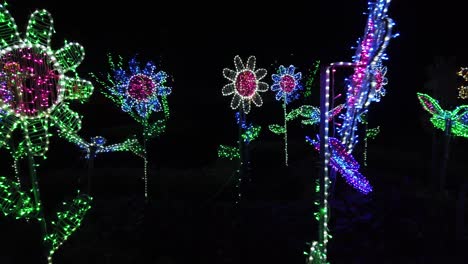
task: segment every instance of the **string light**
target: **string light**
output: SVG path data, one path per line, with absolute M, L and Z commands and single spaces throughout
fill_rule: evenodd
M 367 194 L 372 191 L 372 187 L 370 185 L 368 181 L 359 171 L 359 163 L 355 160 L 353 156 L 347 152 L 346 147 L 337 139 L 333 137 L 329 137 L 329 144 L 331 152 L 330 163 L 333 169 L 341 174 L 345 178 L 346 182 L 356 189 L 364 194 Z M 319 140 L 313 140 L 308 137 L 305 138 L 310 144 L 314 146 L 317 151 L 320 151 L 320 145 Z
M 291 64 L 287 69 L 282 65 L 280 65 L 278 71 L 277 69 L 277 74 L 272 74 L 272 79 L 274 83 L 271 87 L 272 91 L 276 92 L 276 100 L 278 101 L 283 100 L 284 123 L 283 128 L 281 131 L 284 136 L 285 163 L 285 165 L 288 166 L 288 157 L 287 126 L 287 122 L 286 118 L 288 113 L 287 112 L 287 104 L 294 100 L 299 98 L 299 93 L 303 88 L 299 81 L 302 79 L 302 72 L 295 73 L 295 67 Z M 273 129 L 277 128 L 276 125 Z
M 63 203 L 64 208 L 67 208 L 61 212 L 57 212 L 57 220 L 51 222 L 52 230 L 50 234 L 45 237 L 45 241 L 48 243 L 50 247 L 48 259 L 49 264 L 53 263 L 52 262 L 52 256 L 57 250 L 69 237 L 73 233 L 79 228 L 84 217 L 91 207 L 92 197 L 85 194 L 80 194 L 70 203 L 72 204 Z
M 433 116 L 429 119 L 435 127 L 444 131 L 449 129 L 452 134 L 456 136 L 464 137 L 468 137 L 468 105 L 463 105 L 456 107 L 453 111 L 443 110 L 436 99 L 433 98 L 426 94 L 421 93 L 417 93 L 418 98 L 424 109 Z
M 64 47 L 54 51 L 51 47 L 51 38 L 54 31 L 52 15 L 46 10 L 37 10 L 32 13 L 27 26 L 25 37 L 21 38 L 13 18 L 4 6 L 0 4 L 0 147 L 8 149 L 14 160 L 15 177 L 19 174 L 18 163 L 20 159 L 27 158 L 29 167 L 34 201 L 21 188 L 19 181 L 15 183 L 4 177 L 0 177 L 0 208 L 4 213 L 13 215 L 17 218 L 34 218 L 40 222 L 44 242 L 50 253 L 48 260 L 52 264 L 52 255 L 57 249 L 78 227 L 75 216 L 79 213 L 81 220 L 86 212 L 78 209 L 87 198 L 80 196 L 76 199 L 76 204 L 70 210 L 58 214 L 59 220 L 51 232 L 47 233 L 47 223 L 43 214 L 39 188 L 35 168 L 39 165 L 34 162 L 34 156 L 46 158 L 45 154 L 48 151 L 51 125 L 59 130 L 61 136 L 66 136 L 77 132 L 81 127 L 81 117 L 69 108 L 68 101 L 85 102 L 91 95 L 94 89 L 92 84 L 88 81 L 81 79 L 75 71 L 83 60 L 85 55 L 83 47 L 77 43 L 65 43 Z M 16 145 L 12 138 L 12 133 L 19 129 L 22 138 Z M 71 72 L 73 76 L 65 76 Z
M 394 23 L 392 19 L 387 16 L 388 8 L 390 4 L 390 0 L 378 0 L 380 1 L 370 2 L 368 7 L 369 13 L 363 38 L 358 42 L 357 52 L 353 58 L 353 63 L 359 66 L 354 68 L 354 72 L 348 85 L 347 94 L 346 111 L 341 129 L 339 131 L 344 145 L 346 145 L 348 150 L 352 150 L 357 142 L 357 127 L 361 115 L 367 112 L 368 106 L 373 102 L 379 102 L 381 97 L 385 95 L 385 86 L 387 82 L 385 75 L 387 70 L 383 65 L 383 60 L 387 59 L 385 53 L 386 48 L 391 38 L 399 34 L 392 35 L 392 30 Z
M 244 113 L 248 114 L 251 109 L 251 101 L 258 107 L 262 106 L 263 102 L 259 92 L 264 92 L 268 90 L 268 84 L 260 81 L 267 75 L 267 71 L 262 68 L 255 70 L 256 66 L 256 60 L 255 56 L 250 56 L 245 65 L 239 56 L 235 56 L 234 59 L 235 71 L 227 68 L 223 68 L 223 76 L 231 82 L 223 87 L 222 92 L 223 96 L 233 95 L 231 102 L 231 108 L 234 109 L 241 107 Z
M 306 79 L 305 86 L 304 97 L 307 98 L 311 96 L 312 94 L 312 86 L 314 82 L 315 78 L 316 75 L 320 65 L 320 60 L 316 60 L 318 61 L 315 61 L 314 65 L 310 71 L 309 77 Z
M 165 85 L 168 77 L 166 72 L 156 70 L 156 66 L 154 62 L 148 61 L 144 67 L 141 67 L 139 62 L 135 56 L 128 61 L 128 69 L 124 68 L 122 57 L 118 57 L 116 64 L 110 54 L 108 60 L 111 70 L 103 80 L 92 73 L 93 78 L 106 89 L 101 90 L 105 96 L 121 107 L 121 109 L 142 125 L 143 129 L 143 149 L 138 152 L 144 153 L 144 191 L 145 199 L 148 199 L 148 160 L 146 148 L 146 142 L 152 138 L 160 135 L 166 130 L 166 121 L 169 117 L 169 109 L 166 97 L 171 94 L 172 88 Z M 151 119 L 153 113 L 164 111 L 164 118 L 155 120 Z M 162 103 L 158 100 L 160 96 Z
M 468 97 L 468 86 L 463 85 L 458 88 L 459 92 L 459 98 L 463 99 L 467 99 Z M 461 67 L 459 72 L 457 72 L 457 75 L 463 78 L 465 82 L 468 82 L 468 68 L 466 67 Z

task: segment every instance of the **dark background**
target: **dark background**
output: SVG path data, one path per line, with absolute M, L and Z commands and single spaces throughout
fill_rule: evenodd
M 59 49 L 65 40 L 78 42 L 85 47 L 85 59 L 77 70 L 81 77 L 90 80 L 89 73 L 104 73 L 108 71 L 107 54 L 121 55 L 125 60 L 136 54 L 142 63 L 152 59 L 171 76 L 172 94 L 168 97 L 172 115 L 166 133 L 151 142 L 149 149 L 151 172 L 150 183 L 151 205 L 145 206 L 142 199 L 142 160 L 127 153 L 116 153 L 99 156 L 94 162 L 93 181 L 94 206 L 84 224 L 56 254 L 56 263 L 284 263 L 305 263 L 306 242 L 315 239 L 316 225 L 313 219 L 314 181 L 317 170 L 317 155 L 304 141 L 304 135 L 314 136 L 319 129 L 292 124 L 290 128 L 290 167 L 283 167 L 282 139 L 267 131 L 266 125 L 282 121 L 282 110 L 271 92 L 261 93 L 264 103 L 261 108 L 253 107 L 249 120 L 264 127 L 260 139 L 252 145 L 252 170 L 250 182 L 244 191 L 245 199 L 241 205 L 233 206 L 237 192 L 231 175 L 236 163 L 217 159 L 216 151 L 219 144 L 233 145 L 238 137 L 233 112 L 229 106 L 231 97 L 222 97 L 221 89 L 227 82 L 222 75 L 223 67 L 233 68 L 233 57 L 256 55 L 258 67 L 267 69 L 270 75 L 280 65 L 294 64 L 305 74 L 317 59 L 324 64 L 339 61 L 350 61 L 356 41 L 363 33 L 366 17 L 367 1 L 289 1 L 280 3 L 237 1 L 200 2 L 160 1 L 103 2 L 91 1 L 22 1 L 9 1 L 8 8 L 17 23 L 20 33 L 24 34 L 29 16 L 36 9 L 45 8 L 52 14 L 56 32 L 52 39 L 52 49 Z M 430 2 L 393 0 L 388 14 L 396 23 L 394 30 L 401 35 L 391 41 L 386 53 L 389 57 L 387 94 L 382 101 L 371 106 L 370 127 L 380 126 L 382 131 L 376 140 L 369 142 L 369 166 L 362 169 L 375 188 L 367 198 L 355 192 L 338 178 L 332 202 L 332 236 L 329 252 L 331 263 L 428 263 L 443 262 L 464 263 L 465 255 L 461 249 L 467 245 L 465 232 L 455 240 L 456 201 L 466 169 L 465 140 L 452 140 L 446 194 L 441 196 L 437 192 L 437 180 L 433 174 L 434 164 L 440 161 L 440 145 L 442 134 L 433 130 L 428 117 L 417 101 L 416 92 L 422 91 L 448 99 L 441 103 L 446 110 L 467 102 L 453 99 L 458 90 L 446 79 L 460 81 L 453 71 L 443 70 L 467 65 L 464 38 L 463 9 L 458 1 Z M 52 217 L 62 201 L 73 197 L 78 176 L 87 174 L 88 164 L 78 148 L 54 136 L 47 159 L 41 162 L 38 172 L 46 212 Z M 112 143 L 120 142 L 137 130 L 134 121 L 99 93 L 102 88 L 95 82 L 95 91 L 89 101 L 81 105 L 73 103 L 71 107 L 83 115 L 82 137 L 102 135 Z M 38 263 L 39 246 L 37 225 L 1 218 L 2 244 L 0 263 Z M 439 69 L 440 88 L 431 90 L 430 81 L 437 77 L 428 70 L 439 56 L 455 58 L 452 63 Z M 2 161 L 3 175 L 12 175 L 9 157 L 5 152 Z M 318 106 L 319 90 L 317 77 L 310 102 Z

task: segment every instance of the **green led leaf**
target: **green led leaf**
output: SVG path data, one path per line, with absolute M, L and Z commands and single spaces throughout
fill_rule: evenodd
M 273 125 L 269 125 L 269 130 L 274 133 L 280 135 L 285 133 L 285 131 L 284 126 L 281 126 L 277 124 L 271 124 Z
M 223 158 L 227 158 L 231 160 L 240 158 L 239 149 L 236 147 L 227 146 L 223 145 L 220 145 L 218 148 L 218 157 Z
M 366 130 L 366 134 L 365 138 L 368 139 L 375 139 L 380 132 L 380 126 L 379 126 L 375 128 L 371 128 Z
M 242 135 L 244 142 L 250 142 L 258 138 L 259 134 L 260 134 L 261 128 L 260 126 L 250 125 Z
M 26 194 L 20 190 L 20 187 L 18 183 L 12 181 L 5 177 L 0 177 L 0 211 L 7 215 L 13 215 L 16 219 L 23 218 L 29 218 L 33 217 L 37 210 L 34 207 L 30 197 Z
M 49 242 L 50 248 L 49 256 L 52 256 L 57 249 L 67 240 L 69 236 L 75 232 L 80 226 L 83 219 L 84 219 L 85 215 L 91 207 L 92 197 L 84 194 L 80 194 L 69 204 L 64 204 L 64 210 L 57 213 L 57 218 L 52 224 L 52 231 L 46 236 L 45 240 Z

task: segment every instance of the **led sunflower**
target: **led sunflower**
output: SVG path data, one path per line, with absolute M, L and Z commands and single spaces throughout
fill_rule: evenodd
M 55 51 L 50 46 L 51 38 L 53 31 L 53 21 L 49 12 L 45 10 L 37 10 L 31 15 L 24 38 L 20 37 L 14 19 L 4 7 L 0 5 L 0 14 L 3 18 L 0 23 L 0 117 L 2 121 L 0 125 L 0 141 L 1 147 L 8 147 L 8 142 L 13 132 L 18 128 L 22 130 L 25 139 L 20 143 L 19 151 L 28 148 L 34 156 L 43 156 L 48 149 L 49 141 L 48 126 L 53 125 L 63 132 L 80 130 L 81 122 L 79 115 L 71 110 L 65 101 L 70 100 L 76 100 L 83 101 L 89 98 L 93 91 L 93 87 L 91 83 L 78 77 L 71 77 L 64 75 L 68 72 L 73 72 L 82 61 L 85 55 L 83 47 L 76 43 L 66 43 L 64 47 Z M 19 157 L 26 153 L 18 153 Z
M 259 108 L 263 103 L 262 99 L 259 92 L 264 92 L 268 90 L 268 84 L 260 81 L 267 75 L 267 71 L 262 68 L 255 70 L 256 64 L 256 59 L 253 55 L 249 57 L 246 64 L 244 64 L 239 56 L 235 56 L 234 59 L 235 71 L 227 68 L 223 69 L 223 76 L 231 82 L 223 87 L 222 92 L 223 96 L 234 94 L 231 101 L 231 108 L 236 109 L 240 107 L 244 113 L 248 114 L 251 109 L 251 101 Z

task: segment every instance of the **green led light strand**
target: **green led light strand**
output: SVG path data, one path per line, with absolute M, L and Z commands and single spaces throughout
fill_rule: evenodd
M 448 130 L 447 131 L 456 136 L 463 137 L 468 137 L 468 105 L 463 105 L 456 107 L 453 111 L 443 110 L 436 99 L 433 98 L 426 94 L 421 93 L 417 93 L 418 98 L 424 109 L 429 112 L 433 116 L 429 119 L 435 127 L 444 131 Z
M 379 126 L 375 128 L 367 128 L 367 121 L 366 123 L 366 134 L 364 140 L 364 158 L 363 165 L 365 166 L 369 165 L 367 163 L 367 158 L 368 140 L 371 139 L 375 139 L 380 132 L 380 126 Z
M 234 147 L 230 146 L 220 145 L 218 148 L 218 157 L 221 158 L 226 158 L 232 160 L 241 158 L 240 157 L 239 151 L 238 147 Z
M 133 151 L 144 158 L 144 193 L 146 201 L 148 201 L 148 160 L 146 148 L 147 141 L 164 133 L 166 129 L 166 123 L 170 116 L 167 98 L 173 89 L 165 85 L 168 75 L 163 71 L 156 71 L 156 66 L 152 61 L 147 62 L 144 67 L 140 67 L 140 62 L 134 57 L 128 61 L 128 68 L 124 69 L 123 58 L 119 55 L 116 61 L 108 53 L 108 63 L 110 67 L 110 72 L 106 73 L 104 78 L 100 78 L 94 74 L 90 74 L 104 89 L 100 90 L 104 96 L 112 101 L 117 105 L 121 107 L 122 111 L 127 113 L 138 123 L 142 126 L 142 131 L 143 149 L 132 147 Z M 163 117 L 154 116 L 153 113 L 163 111 Z
M 0 147 L 8 150 L 14 161 L 15 177 L 19 174 L 19 162 L 22 158 L 27 160 L 32 189 L 32 199 L 22 191 L 19 183 L 12 183 L 4 178 L 0 179 L 0 195 L 2 210 L 14 215 L 18 218 L 35 217 L 40 224 L 44 244 L 48 248 L 48 240 L 49 236 L 40 198 L 40 192 L 36 169 L 35 157 L 45 158 L 48 151 L 51 126 L 57 127 L 60 134 L 76 132 L 81 128 L 81 117 L 68 107 L 68 101 L 84 102 L 89 99 L 94 89 L 91 83 L 80 78 L 75 70 L 82 62 L 85 54 L 82 46 L 77 43 L 67 43 L 61 48 L 55 51 L 51 47 L 51 40 L 54 29 L 52 15 L 46 10 L 37 10 L 32 13 L 28 22 L 24 39 L 20 36 L 15 21 L 4 5 L 0 5 Z M 12 135 L 17 130 L 20 137 L 17 142 L 13 142 Z
M 5 177 L 0 177 L 0 210 L 7 216 L 11 215 L 17 219 L 23 218 L 28 219 L 34 217 L 37 211 L 37 208 L 35 208 L 31 199 L 26 193 L 22 192 L 18 183 L 12 181 Z
M 50 247 L 48 259 L 49 263 L 52 263 L 52 256 L 58 249 L 69 237 L 72 234 L 81 226 L 82 221 L 87 213 L 91 207 L 92 197 L 84 194 L 80 194 L 70 203 L 72 204 L 63 203 L 65 210 L 57 213 L 57 220 L 51 222 L 52 229 L 50 234 L 45 237 L 45 241 L 49 243 Z
M 309 75 L 309 76 L 306 80 L 305 85 L 304 98 L 307 98 L 311 96 L 312 94 L 312 87 L 314 83 L 315 78 L 320 65 L 320 60 L 317 60 L 312 67 L 312 70 L 310 70 Z

